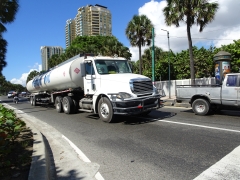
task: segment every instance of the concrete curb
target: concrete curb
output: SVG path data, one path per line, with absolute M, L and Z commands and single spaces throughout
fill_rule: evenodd
M 28 179 L 30 180 L 39 179 L 49 179 L 49 171 L 48 167 L 50 167 L 47 162 L 49 162 L 49 160 L 47 160 L 49 156 L 48 157 L 48 152 L 45 146 L 45 143 L 42 135 L 35 127 L 25 120 L 24 121 L 28 127 L 32 130 L 34 142 L 33 143 L 33 148 L 32 161 Z
M 191 108 L 191 105 L 187 102 L 178 103 L 176 100 L 176 98 L 174 98 L 170 99 L 166 97 L 162 97 L 161 100 L 163 100 L 163 105 L 165 106 L 169 106 L 180 107 Z

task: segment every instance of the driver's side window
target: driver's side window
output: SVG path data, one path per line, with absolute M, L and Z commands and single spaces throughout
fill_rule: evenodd
M 94 69 L 92 65 L 92 63 L 85 63 L 85 68 L 87 76 L 88 75 L 94 75 L 95 73 Z

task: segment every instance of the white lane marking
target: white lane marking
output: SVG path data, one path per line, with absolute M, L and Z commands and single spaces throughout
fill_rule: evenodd
M 69 143 L 72 148 L 76 151 L 80 158 L 81 159 L 85 162 L 91 162 L 83 152 L 73 143 L 66 137 L 63 135 L 62 134 L 62 138 L 63 138 Z
M 95 176 L 96 179 L 99 180 L 104 180 L 104 178 L 102 176 L 98 171 Z
M 235 132 L 240 133 L 240 131 L 239 130 L 235 130 L 222 128 L 215 127 L 209 126 L 200 125 L 187 123 L 177 122 L 172 121 L 162 120 L 154 119 L 157 120 L 161 122 L 171 123 L 176 124 L 184 125 L 189 126 L 202 127 L 203 128 L 212 129 L 224 131 Z
M 89 162 L 89 163 L 91 162 L 83 152 L 73 143 L 66 137 L 63 135 L 62 134 L 62 138 L 66 140 L 74 150 L 75 150 L 79 157 L 81 159 L 85 162 Z M 98 180 L 104 180 L 104 179 L 100 173 L 98 171 L 95 175 L 95 178 Z

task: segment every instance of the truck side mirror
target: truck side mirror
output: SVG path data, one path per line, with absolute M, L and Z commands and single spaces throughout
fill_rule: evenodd
M 81 76 L 84 77 L 86 76 L 85 63 L 80 63 L 80 68 Z

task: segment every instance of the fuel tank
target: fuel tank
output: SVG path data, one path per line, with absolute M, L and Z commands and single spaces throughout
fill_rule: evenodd
M 83 78 L 81 70 L 81 63 L 83 62 L 84 58 L 85 57 L 76 57 L 76 56 L 66 61 L 51 69 L 47 72 L 43 74 L 37 76 L 27 83 L 26 87 L 28 91 L 32 93 L 34 92 L 49 91 L 58 90 L 62 90 L 72 88 L 76 88 L 81 87 L 83 90 Z

